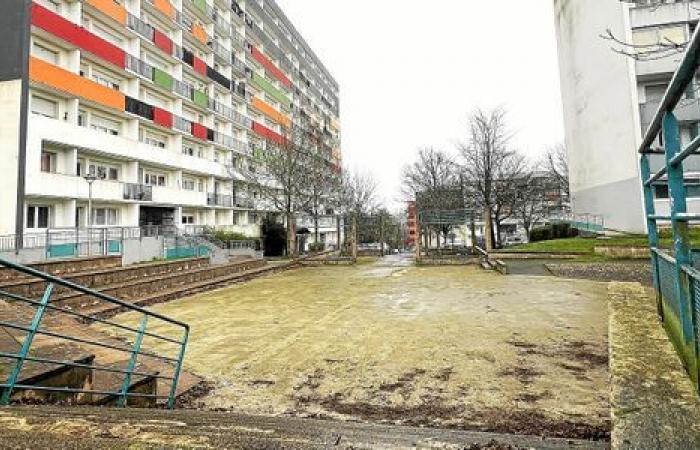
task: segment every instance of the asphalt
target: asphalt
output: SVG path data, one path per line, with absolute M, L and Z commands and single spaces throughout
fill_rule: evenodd
M 380 425 L 285 417 L 265 417 L 213 411 L 125 409 L 87 407 L 83 408 L 27 407 L 0 408 L 0 449 L 107 449 L 162 448 L 289 449 L 405 449 L 409 448 L 430 449 L 608 449 L 608 443 L 508 435 Z

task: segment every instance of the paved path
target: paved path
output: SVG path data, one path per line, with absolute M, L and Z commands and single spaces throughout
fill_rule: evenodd
M 687 449 L 700 449 L 700 402 L 672 344 L 658 319 L 653 292 L 636 283 L 612 283 L 609 288 L 611 373 L 612 379 L 612 410 L 613 422 L 612 443 L 614 449 L 625 450 L 642 449 L 646 450 Z

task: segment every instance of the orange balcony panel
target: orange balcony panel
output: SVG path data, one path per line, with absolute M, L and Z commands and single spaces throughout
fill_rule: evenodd
M 126 9 L 112 0 L 86 0 L 86 3 L 92 6 L 121 24 L 126 26 L 127 14 Z
M 154 0 L 154 6 L 160 11 L 169 17 L 174 18 L 176 13 L 176 10 L 172 4 L 169 0 Z
M 281 125 L 288 128 L 291 124 L 291 120 L 286 116 L 278 111 L 273 107 L 262 100 L 256 97 L 254 97 L 252 101 L 252 105 L 273 120 L 274 120 Z
M 205 30 L 201 24 L 196 23 L 192 25 L 192 33 L 196 39 L 197 39 L 201 42 L 206 45 L 208 41 L 208 36 Z
M 125 96 L 120 92 L 93 82 L 78 75 L 44 61 L 35 57 L 31 57 L 29 67 L 29 74 L 32 81 L 39 83 L 113 109 L 124 111 L 125 105 Z

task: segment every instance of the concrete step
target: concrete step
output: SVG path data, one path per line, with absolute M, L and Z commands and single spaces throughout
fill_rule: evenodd
M 169 289 L 160 290 L 133 300 L 131 303 L 137 306 L 143 307 L 155 304 L 166 302 L 180 298 L 229 286 L 233 284 L 248 281 L 254 278 L 275 273 L 281 271 L 286 270 L 295 265 L 293 264 L 287 264 L 267 265 L 238 272 L 231 273 L 221 276 L 183 285 L 179 285 Z M 85 307 L 84 312 L 95 317 L 104 318 L 111 317 L 125 310 L 110 304 L 96 304 L 92 307 Z
M 80 285 L 92 288 L 119 284 L 141 279 L 182 272 L 209 266 L 209 258 L 203 257 L 174 261 L 149 263 L 120 267 L 111 267 L 94 269 L 70 274 L 64 277 L 67 280 Z M 47 284 L 42 280 L 24 277 L 17 279 L 0 282 L 0 290 L 32 298 L 37 298 L 43 293 Z M 68 288 L 56 286 L 53 294 L 58 296 L 71 292 Z
M 53 275 L 65 277 L 71 274 L 84 272 L 92 270 L 116 268 L 122 266 L 122 260 L 121 256 L 99 256 L 95 257 L 91 257 L 71 259 L 64 259 L 32 264 L 28 265 L 37 270 L 48 273 Z M 8 268 L 2 267 L 0 270 L 0 282 L 4 282 L 16 280 L 23 280 L 28 278 L 26 275 Z
M 248 260 L 248 261 L 196 268 L 159 276 L 144 278 L 96 288 L 101 293 L 119 298 L 126 301 L 132 302 L 150 294 L 181 287 L 187 287 L 204 281 L 218 278 L 264 266 L 265 262 L 261 260 Z M 56 296 L 54 302 L 63 307 L 69 307 L 83 312 L 92 311 L 100 306 L 110 308 L 115 308 L 113 304 L 76 292 L 72 292 Z

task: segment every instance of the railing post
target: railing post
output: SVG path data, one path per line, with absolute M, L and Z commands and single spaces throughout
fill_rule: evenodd
M 148 315 L 144 313 L 144 315 L 139 328 L 139 332 L 136 337 L 132 350 L 132 354 L 127 368 L 127 372 L 124 379 L 120 393 L 120 397 L 118 401 L 118 407 L 125 407 L 127 403 L 128 391 L 131 383 L 131 379 L 133 372 L 135 369 L 138 356 L 140 350 L 148 320 Z
M 686 194 L 684 180 L 684 170 L 682 161 L 677 164 L 670 164 L 673 157 L 681 151 L 680 130 L 677 119 L 670 111 L 663 116 L 662 129 L 668 175 L 669 192 L 673 234 L 674 252 L 676 263 L 677 287 L 676 287 L 679 303 L 680 317 L 684 346 L 694 341 L 694 334 L 690 304 L 690 288 L 688 278 L 684 272 L 683 267 L 691 264 L 690 255 L 690 242 L 688 232 L 688 222 L 684 220 L 678 220 L 678 215 L 687 213 Z
M 37 309 L 30 327 L 30 330 L 24 340 L 18 358 L 14 367 L 8 378 L 7 383 L 8 387 L 4 390 L 0 399 L 0 405 L 5 406 L 9 404 L 11 395 L 20 373 L 25 360 L 31 348 L 32 342 L 39 327 L 54 288 L 53 283 L 49 283 L 44 293 L 40 304 Z
M 171 385 L 171 388 L 168 399 L 168 408 L 173 410 L 176 395 L 178 382 L 183 363 L 189 336 L 189 328 L 185 328 L 182 342 L 177 362 L 175 368 Z
M 663 319 L 663 311 L 659 277 L 658 255 L 655 251 L 658 247 L 658 231 L 657 222 L 655 218 L 655 210 L 653 186 L 646 183 L 651 177 L 651 173 L 648 154 L 643 154 L 640 161 L 640 167 L 642 178 L 644 197 L 646 220 L 652 268 L 653 281 L 653 285 L 656 291 L 657 303 L 657 312 L 662 321 Z

